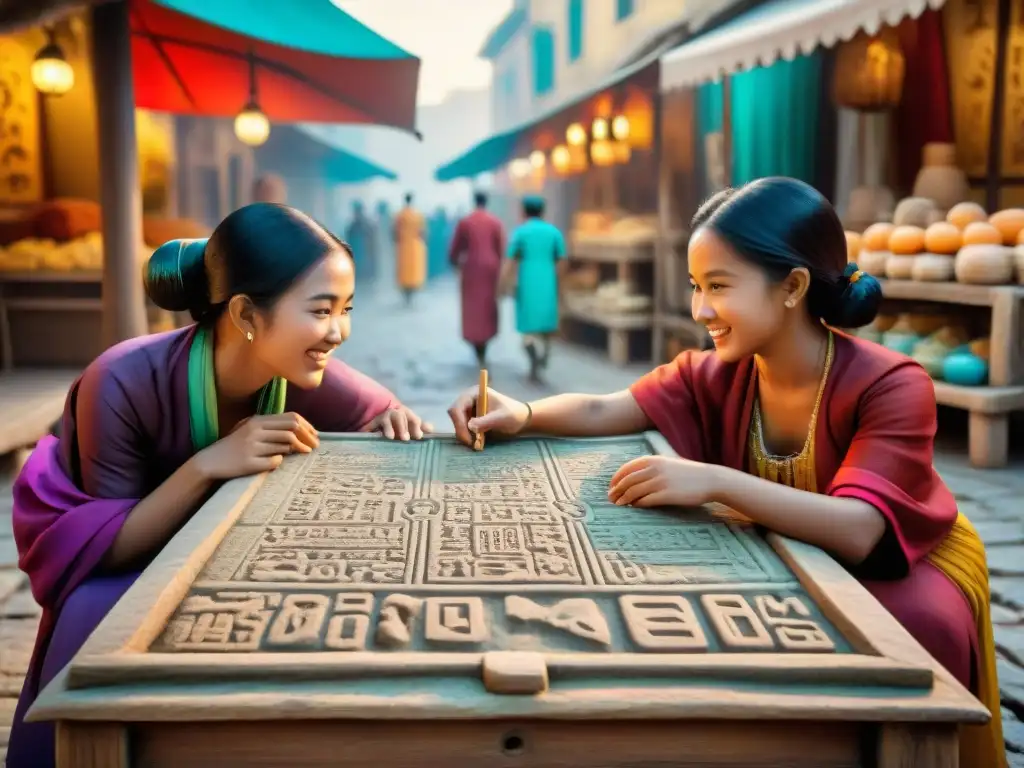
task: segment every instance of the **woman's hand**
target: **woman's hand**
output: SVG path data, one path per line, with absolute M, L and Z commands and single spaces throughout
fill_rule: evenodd
M 608 498 L 616 504 L 624 506 L 628 505 L 644 508 L 666 506 L 699 506 L 714 501 L 719 492 L 718 467 L 684 459 L 661 456 L 645 456 L 626 463 L 614 475 L 610 483 Z
M 360 430 L 364 432 L 379 432 L 387 439 L 392 440 L 397 439 L 404 441 L 422 439 L 424 435 L 433 431 L 432 425 L 423 421 L 413 412 L 404 406 L 399 405 L 380 414 Z
M 473 446 L 473 432 L 493 432 L 506 435 L 513 435 L 519 433 L 526 426 L 529 415 L 527 405 L 487 388 L 488 411 L 483 417 L 476 417 L 476 409 L 479 392 L 479 386 L 474 386 L 461 394 L 448 411 L 458 440 L 468 446 Z
M 212 480 L 224 480 L 253 474 L 274 469 L 280 465 L 284 456 L 294 453 L 309 453 L 320 445 L 317 431 L 298 413 L 285 413 L 276 415 L 254 416 L 240 422 L 228 435 L 196 454 L 195 461 L 203 476 Z

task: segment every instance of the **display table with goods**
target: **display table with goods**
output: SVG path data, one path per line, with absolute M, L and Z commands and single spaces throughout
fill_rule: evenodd
M 958 762 L 958 724 L 987 722 L 988 711 L 939 666 L 853 577 L 821 550 L 755 528 L 725 509 L 641 510 L 615 506 L 607 500 L 608 481 L 624 462 L 644 455 L 673 453 L 659 434 L 578 441 L 522 438 L 473 451 L 442 435 L 406 445 L 364 435 L 324 435 L 314 454 L 289 457 L 273 474 L 227 482 L 166 546 L 32 707 L 28 719 L 57 720 L 57 752 L 60 768 L 315 766 L 503 765 L 628 766 L 632 765 L 953 768 Z
M 912 197 L 898 205 L 892 223 L 872 224 L 863 234 L 847 233 L 850 260 L 880 279 L 887 302 L 877 320 L 857 334 L 909 355 L 922 364 L 934 378 L 937 403 L 969 411 L 969 450 L 971 463 L 980 467 L 998 467 L 1007 464 L 1010 414 L 1024 409 L 1024 209 L 1009 209 L 989 215 L 975 203 L 956 204 L 943 216 L 930 201 Z
M 641 334 L 649 337 L 652 324 L 651 269 L 653 264 L 656 235 L 655 223 L 648 217 L 615 217 L 611 215 L 582 212 L 576 215 L 576 223 L 569 244 L 570 271 L 565 280 L 562 307 L 563 318 L 604 329 L 607 334 L 607 353 L 611 361 L 617 364 L 627 364 L 633 356 L 631 338 Z

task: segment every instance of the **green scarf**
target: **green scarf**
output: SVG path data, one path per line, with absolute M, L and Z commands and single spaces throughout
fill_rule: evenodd
M 212 331 L 204 327 L 198 327 L 189 351 L 188 366 L 188 395 L 191 437 L 194 451 L 199 451 L 219 440 L 219 431 Z M 257 415 L 279 414 L 284 412 L 287 385 L 284 379 L 275 377 L 260 390 L 257 408 Z

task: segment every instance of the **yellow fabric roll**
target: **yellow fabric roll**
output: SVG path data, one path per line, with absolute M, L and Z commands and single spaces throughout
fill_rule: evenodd
M 995 768 L 1006 768 L 1007 764 L 1001 721 L 1001 710 L 993 630 L 991 621 L 990 596 L 987 561 L 983 542 L 965 515 L 960 512 L 951 532 L 927 558 L 960 588 L 969 603 L 976 623 L 979 644 L 978 685 L 978 698 L 990 711 L 992 720 L 985 726 L 962 726 L 960 736 L 960 765 L 965 766 L 991 766 Z

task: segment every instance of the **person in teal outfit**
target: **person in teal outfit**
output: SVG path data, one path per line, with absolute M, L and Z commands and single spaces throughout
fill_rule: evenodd
M 524 345 L 530 362 L 530 378 L 535 382 L 549 361 L 551 335 L 559 329 L 559 280 L 565 264 L 566 250 L 564 237 L 557 227 L 543 219 L 545 204 L 544 198 L 530 195 L 522 201 L 523 223 L 513 231 L 509 243 L 506 270 L 517 269 L 517 275 L 515 292 L 517 329 L 523 336 Z

